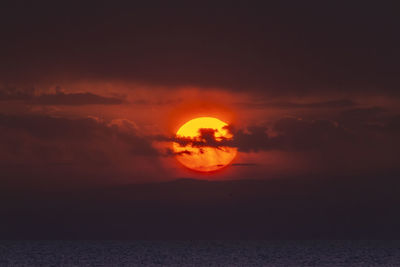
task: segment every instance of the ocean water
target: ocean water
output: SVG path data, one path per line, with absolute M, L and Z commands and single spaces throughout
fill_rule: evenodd
M 400 266 L 400 241 L 0 241 L 0 266 Z

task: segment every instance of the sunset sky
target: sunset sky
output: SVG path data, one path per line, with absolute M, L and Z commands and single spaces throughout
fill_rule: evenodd
M 292 3 L 253 5 L 248 4 L 188 2 L 182 6 L 167 2 L 160 4 L 114 4 L 102 2 L 89 4 L 56 1 L 45 3 L 10 3 L 1 8 L 0 26 L 0 185 L 4 188 L 61 188 L 65 186 L 119 185 L 149 182 L 162 182 L 185 178 L 223 181 L 248 179 L 275 180 L 284 179 L 295 180 L 301 177 L 347 179 L 398 177 L 400 170 L 400 77 L 400 42 L 398 9 L 388 5 L 358 4 Z M 228 123 L 234 137 L 230 145 L 239 151 L 230 166 L 212 174 L 199 173 L 186 169 L 177 161 L 171 142 L 180 126 L 191 119 L 205 116 L 214 117 Z

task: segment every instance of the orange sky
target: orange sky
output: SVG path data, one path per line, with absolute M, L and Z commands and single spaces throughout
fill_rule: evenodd
M 41 101 L 40 96 L 47 95 L 62 98 L 68 95 L 89 94 L 112 99 L 120 99 L 120 104 L 98 104 L 92 103 L 75 105 L 59 103 L 39 103 L 24 99 L 12 99 L 10 92 L 7 99 L 1 102 L 0 113 L 12 116 L 41 116 L 77 120 L 86 118 L 111 127 L 117 127 L 119 132 L 141 136 L 160 153 L 155 162 L 152 157 L 129 154 L 122 143 L 113 148 L 116 152 L 105 147 L 103 151 L 105 159 L 110 161 L 104 173 L 117 172 L 119 178 L 112 178 L 126 182 L 150 179 L 165 179 L 159 177 L 161 172 L 166 179 L 182 177 L 193 177 L 205 179 L 236 179 L 241 177 L 270 178 L 311 173 L 349 171 L 359 172 L 388 167 L 392 163 L 386 159 L 393 157 L 390 143 L 393 138 L 391 133 L 365 133 L 360 127 L 367 124 L 382 127 L 398 112 L 397 99 L 382 95 L 374 94 L 360 96 L 355 93 L 329 93 L 298 96 L 263 94 L 256 92 L 234 91 L 225 88 L 173 87 L 165 87 L 113 82 L 91 82 L 87 81 L 54 85 L 43 85 L 35 86 L 34 97 Z M 259 149 L 255 146 L 241 149 L 230 167 L 209 176 L 198 174 L 181 167 L 173 156 L 165 156 L 166 149 L 170 148 L 170 143 L 151 140 L 156 135 L 173 136 L 181 125 L 189 120 L 201 116 L 212 116 L 227 122 L 239 130 L 254 126 L 265 127 L 270 139 L 280 135 L 274 123 L 287 117 L 306 124 L 291 127 L 301 127 L 289 131 L 309 131 L 314 130 L 313 125 L 320 120 L 324 120 L 342 129 L 344 133 L 351 135 L 363 132 L 361 137 L 354 137 L 363 142 L 378 144 L 370 147 L 360 144 L 366 152 L 364 153 L 357 147 L 350 149 L 335 132 L 332 136 L 332 146 L 327 146 L 326 151 L 318 146 L 306 148 L 290 143 L 278 146 L 262 144 L 266 140 L 254 141 L 260 142 Z M 87 171 L 95 173 L 99 170 L 86 166 L 83 161 L 81 166 L 76 166 L 78 172 Z M 317 138 L 331 134 L 329 129 L 320 128 Z M 291 137 L 293 142 L 311 142 Z M 344 160 L 337 159 L 341 153 L 347 153 Z M 346 112 L 356 113 L 346 120 Z M 16 91 L 27 92 L 22 86 Z M 378 153 L 386 153 L 387 157 L 381 157 Z M 43 159 L 39 164 L 46 164 L 47 159 Z M 2 156 L 7 163 L 9 156 Z M 72 156 L 63 151 L 68 159 Z M 380 111 L 378 107 L 384 107 L 384 111 Z M 330 143 L 330 137 L 325 142 Z M 308 134 L 299 132 L 300 135 Z M 379 137 L 383 134 L 388 136 Z

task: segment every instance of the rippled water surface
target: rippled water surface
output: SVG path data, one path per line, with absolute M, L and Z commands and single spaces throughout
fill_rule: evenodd
M 400 266 L 400 241 L 236 241 L 102 241 L 0 241 L 0 266 Z

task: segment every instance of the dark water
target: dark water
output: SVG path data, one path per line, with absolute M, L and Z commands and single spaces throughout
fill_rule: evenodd
M 236 241 L 101 241 L 0 241 L 0 266 L 400 266 L 400 241 Z

